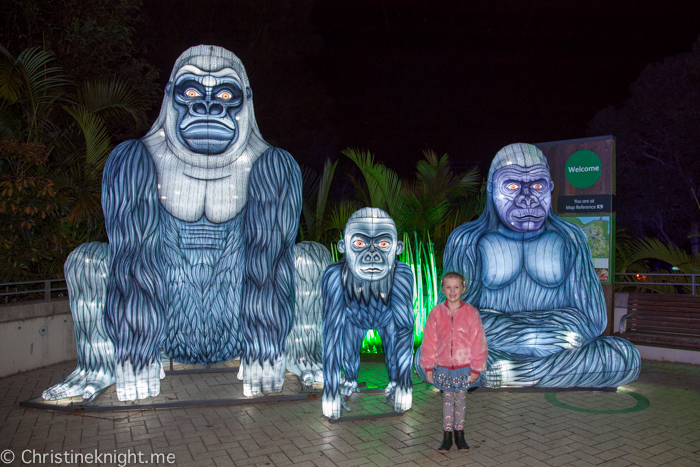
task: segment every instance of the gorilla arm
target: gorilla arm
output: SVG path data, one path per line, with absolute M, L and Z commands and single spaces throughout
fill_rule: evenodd
M 284 382 L 285 364 L 285 341 L 293 324 L 294 296 L 294 260 L 293 251 L 301 209 L 301 174 L 297 164 L 290 154 L 282 149 L 269 149 L 256 161 L 251 170 L 245 228 L 247 251 L 245 269 L 244 299 L 241 314 L 243 354 L 241 363 L 244 383 L 244 395 L 249 396 L 281 391 Z
M 412 372 L 414 337 L 413 282 L 413 275 L 409 267 L 402 262 L 396 261 L 396 269 L 392 291 L 391 307 L 393 318 L 395 333 L 393 345 L 393 355 L 387 355 L 387 366 L 395 364 L 395 369 L 388 368 L 390 377 L 389 395 L 394 401 L 393 405 L 396 412 L 404 412 L 412 407 Z
M 587 329 L 585 322 L 581 322 L 581 313 L 573 308 L 565 308 L 545 311 L 530 311 L 519 313 L 506 313 L 485 309 L 480 310 L 483 325 L 491 348 L 517 354 L 541 357 L 580 346 L 587 340 L 582 332 Z
M 158 298 L 158 290 L 162 274 L 159 224 L 160 206 L 158 198 L 156 168 L 144 145 L 139 141 L 128 141 L 117 146 L 110 155 L 105 166 L 102 187 L 102 201 L 111 254 L 105 311 L 107 331 L 115 346 L 117 390 L 118 400 L 132 400 L 158 395 L 160 388 L 161 365 L 158 345 L 164 332 L 164 310 Z
M 584 234 L 576 229 L 558 227 L 552 224 L 565 222 L 557 218 L 550 226 L 563 237 L 568 237 L 569 241 L 564 252 L 565 262 L 569 267 L 566 279 L 559 287 L 543 287 L 532 281 L 517 281 L 510 285 L 524 284 L 525 289 L 516 291 L 509 303 L 510 309 L 519 307 L 513 301 L 521 301 L 520 308 L 522 312 L 503 312 L 487 308 L 481 294 L 487 293 L 479 280 L 469 280 L 480 276 L 482 257 L 477 245 L 484 229 L 475 229 L 468 224 L 461 226 L 450 236 L 445 251 L 445 270 L 455 270 L 463 273 L 467 279 L 467 290 L 462 300 L 478 307 L 492 348 L 514 353 L 536 356 L 543 356 L 577 347 L 601 334 L 605 328 L 606 318 L 605 305 L 600 284 L 594 269 Z M 537 310 L 536 298 L 553 292 L 563 298 L 567 306 L 551 309 Z
M 343 362 L 345 341 L 344 343 L 345 317 L 346 311 L 344 290 L 341 279 L 342 261 L 330 265 L 324 272 L 322 280 L 323 310 L 323 370 L 324 382 L 322 399 L 323 415 L 335 420 L 342 415 L 343 403 L 343 398 L 340 392 L 341 369 Z

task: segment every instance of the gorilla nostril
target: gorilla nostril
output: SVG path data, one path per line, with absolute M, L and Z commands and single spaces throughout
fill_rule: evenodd
M 206 106 L 202 103 L 197 103 L 193 105 L 192 106 L 192 111 L 196 114 L 201 115 L 205 115 L 207 112 Z
M 224 110 L 223 106 L 219 104 L 212 104 L 209 109 L 209 115 L 219 115 L 223 114 Z

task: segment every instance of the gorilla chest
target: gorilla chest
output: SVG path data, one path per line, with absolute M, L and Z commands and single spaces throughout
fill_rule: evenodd
M 181 221 L 168 214 L 165 209 L 161 208 L 161 227 L 163 242 L 162 249 L 167 279 L 171 287 L 195 287 L 203 291 L 212 290 L 220 286 L 229 287 L 229 283 L 240 282 L 242 276 L 246 253 L 244 228 L 245 208 L 240 215 L 225 223 L 215 224 L 205 218 L 193 223 Z
M 372 297 L 369 304 L 365 304 L 354 300 L 347 300 L 346 305 L 346 314 L 347 318 L 355 327 L 366 330 L 386 327 L 393 318 L 391 311 L 390 306 Z
M 491 290 L 500 289 L 512 283 L 521 275 L 526 275 L 533 281 L 543 287 L 559 287 L 564 281 L 568 273 L 565 260 L 565 242 L 560 235 L 552 231 L 547 231 L 536 238 L 528 241 L 514 240 L 493 232 L 482 237 L 479 242 L 479 249 L 481 260 L 481 279 L 484 287 Z
M 254 161 L 246 153 L 229 166 L 212 169 L 197 168 L 184 163 L 171 154 L 153 155 L 158 173 L 158 194 L 160 202 L 168 213 L 181 221 L 196 222 L 204 217 L 215 224 L 226 222 L 236 217 L 246 205 L 250 172 Z

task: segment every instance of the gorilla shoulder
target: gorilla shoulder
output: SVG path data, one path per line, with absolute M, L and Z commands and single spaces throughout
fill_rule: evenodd
M 135 178 L 143 174 L 144 171 L 155 171 L 155 165 L 144 143 L 140 140 L 128 140 L 117 145 L 110 153 L 105 164 L 103 180 L 103 184 L 107 184 L 114 181 L 107 176 L 109 175 L 116 175 L 116 172 L 122 172 L 125 176 L 129 175 Z
M 285 150 L 280 148 L 270 147 L 263 152 L 253 165 L 253 175 L 269 178 L 272 183 L 278 183 L 282 180 L 295 175 L 302 176 L 297 163 L 291 154 Z

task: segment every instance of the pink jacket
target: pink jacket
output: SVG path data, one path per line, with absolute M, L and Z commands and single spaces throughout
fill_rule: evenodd
M 432 369 L 436 366 L 449 367 L 470 366 L 475 373 L 485 372 L 488 353 L 488 348 L 485 334 L 478 311 L 471 305 L 463 302 L 459 308 L 452 314 L 445 301 L 432 309 L 426 323 L 423 336 L 420 366 L 425 369 Z

